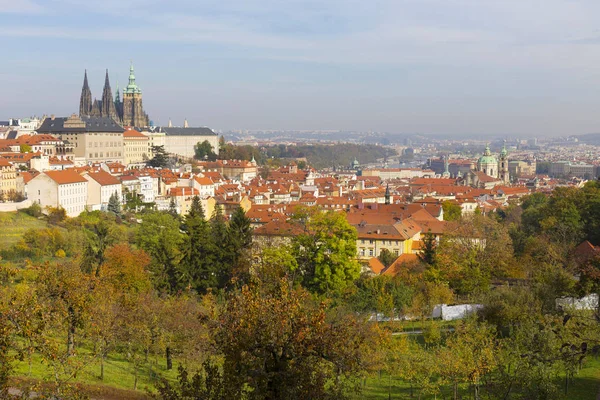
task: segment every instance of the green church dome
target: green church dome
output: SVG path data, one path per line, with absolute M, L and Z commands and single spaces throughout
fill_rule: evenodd
M 497 164 L 498 162 L 496 158 L 492 155 L 490 150 L 489 145 L 486 145 L 485 151 L 483 155 L 479 158 L 478 163 L 479 164 L 481 165 L 486 164 Z

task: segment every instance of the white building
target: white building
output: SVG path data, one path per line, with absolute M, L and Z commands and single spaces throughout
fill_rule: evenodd
M 89 210 L 100 210 L 105 211 L 112 195 L 116 193 L 120 203 L 122 200 L 122 186 L 120 180 L 103 170 L 99 171 L 101 172 L 89 173 L 83 176 L 88 181 L 87 206 Z
M 51 207 L 61 207 L 65 209 L 67 216 L 72 217 L 77 216 L 86 209 L 88 181 L 78 173 L 71 169 L 57 171 L 49 171 L 43 172 L 36 176 L 28 182 L 27 187 L 28 196 L 31 201 L 39 204 L 42 208 Z

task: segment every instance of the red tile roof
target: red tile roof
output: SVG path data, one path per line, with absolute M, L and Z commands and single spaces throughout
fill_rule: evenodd
M 69 169 L 58 171 L 49 171 L 43 172 L 59 185 L 65 184 L 82 183 L 87 183 L 87 180 L 75 171 Z

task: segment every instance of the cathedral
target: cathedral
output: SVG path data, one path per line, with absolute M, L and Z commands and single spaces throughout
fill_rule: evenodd
M 464 183 L 472 186 L 486 188 L 491 188 L 497 185 L 505 184 L 509 184 L 510 181 L 508 153 L 505 146 L 502 149 L 500 153 L 499 159 L 492 155 L 489 145 L 486 145 L 483 155 L 478 159 L 476 169 L 468 172 L 464 177 Z
M 136 85 L 133 65 L 131 64 L 128 85 L 123 91 L 123 98 L 121 99 L 119 87 L 117 86 L 115 97 L 113 98 L 108 74 L 108 70 L 106 71 L 105 82 L 101 100 L 94 99 L 92 103 L 92 94 L 88 84 L 87 71 L 85 72 L 80 101 L 80 106 L 79 113 L 80 117 L 104 117 L 111 118 L 118 122 L 124 126 L 141 127 L 145 127 L 149 126 L 149 120 L 148 115 L 144 112 L 142 104 L 142 96 L 140 88 Z

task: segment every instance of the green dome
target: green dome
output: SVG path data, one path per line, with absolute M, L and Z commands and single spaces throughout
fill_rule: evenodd
M 488 164 L 497 164 L 498 162 L 496 158 L 492 155 L 490 150 L 489 145 L 486 145 L 485 151 L 483 155 L 479 158 L 478 163 L 479 165 Z

